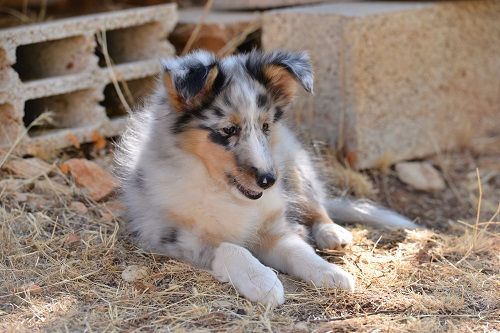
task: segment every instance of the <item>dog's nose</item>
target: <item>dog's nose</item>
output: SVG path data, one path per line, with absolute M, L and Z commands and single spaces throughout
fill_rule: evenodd
M 274 174 L 270 173 L 265 173 L 257 176 L 257 183 L 261 188 L 265 189 L 269 188 L 276 182 L 276 178 Z

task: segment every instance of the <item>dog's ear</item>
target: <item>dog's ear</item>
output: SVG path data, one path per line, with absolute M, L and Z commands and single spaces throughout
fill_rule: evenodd
M 309 57 L 306 52 L 295 52 L 277 51 L 269 53 L 263 53 L 256 51 L 249 53 L 246 63 L 246 67 L 251 76 L 262 83 L 270 92 L 276 103 L 284 105 L 289 104 L 294 98 L 297 88 L 297 81 L 307 91 L 313 93 L 313 72 Z
M 162 64 L 164 72 L 162 79 L 172 107 L 176 112 L 185 111 L 200 106 L 203 102 L 213 91 L 216 80 L 220 78 L 216 57 L 211 53 L 204 51 L 197 51 L 183 57 L 162 60 Z

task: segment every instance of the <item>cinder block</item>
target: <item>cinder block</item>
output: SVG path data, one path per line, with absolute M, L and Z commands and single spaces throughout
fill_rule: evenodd
M 263 9 L 283 7 L 292 6 L 312 4 L 323 2 L 326 0 L 214 0 L 214 8 L 218 9 L 227 10 L 240 10 L 259 9 Z
M 177 22 L 176 5 L 168 4 L 71 18 L 0 30 L 0 148 L 9 148 L 22 134 L 26 133 L 15 149 L 21 154 L 42 155 L 63 147 L 95 139 L 97 131 L 100 135 L 111 136 L 118 135 L 124 127 L 126 113 L 119 102 L 109 100 L 109 91 L 114 77 L 121 82 L 126 100 L 131 104 L 150 93 L 143 86 L 137 87 L 137 83 L 149 81 L 160 71 L 159 58 L 174 54 L 174 49 L 167 41 L 167 36 Z M 112 68 L 107 67 L 102 46 L 98 42 L 103 36 L 106 41 L 107 51 L 113 64 Z M 45 113 L 50 113 L 50 122 L 32 123 L 36 118 Z
M 213 52 L 220 52 L 229 43 L 238 42 L 239 44 L 243 43 L 251 33 L 260 29 L 260 17 L 259 13 L 245 12 L 209 12 L 205 18 L 198 35 L 192 46 L 192 50 L 199 48 L 209 50 Z M 185 9 L 179 11 L 179 22 L 169 37 L 169 39 L 176 48 L 178 52 L 182 51 L 195 28 L 202 18 L 203 14 L 203 10 L 199 8 L 193 9 Z
M 384 163 L 416 158 L 441 151 L 471 144 L 473 138 L 487 135 L 500 128 L 500 1 L 461 1 L 437 3 L 371 2 L 321 5 L 268 12 L 263 17 L 262 43 L 265 49 L 282 49 L 309 50 L 315 69 L 315 96 L 302 95 L 290 114 L 306 136 L 327 141 L 353 163 L 356 159 L 358 168 L 368 168 Z

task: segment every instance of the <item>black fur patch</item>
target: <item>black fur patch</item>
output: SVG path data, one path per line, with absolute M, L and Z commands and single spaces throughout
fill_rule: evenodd
M 211 141 L 222 146 L 227 147 L 229 144 L 229 138 L 226 136 L 211 128 L 205 126 L 201 126 L 198 128 L 205 130 L 209 132 L 208 136 Z
M 135 238 L 139 238 L 141 234 L 140 231 L 136 230 L 134 232 L 133 230 L 130 234 L 131 237 Z
M 274 122 L 275 122 L 279 121 L 282 117 L 284 112 L 282 108 L 280 107 L 276 107 L 276 110 L 274 116 Z
M 183 131 L 187 126 L 190 123 L 195 119 L 206 120 L 207 116 L 204 114 L 205 110 L 204 108 L 200 108 L 189 111 L 182 111 L 181 115 L 177 118 L 173 125 L 172 130 L 174 134 L 177 134 L 183 132 Z
M 174 243 L 177 241 L 178 235 L 178 230 L 174 228 L 170 228 L 161 238 L 161 242 L 165 244 L 169 244 Z
M 262 108 L 267 105 L 268 102 L 268 98 L 266 94 L 259 94 L 257 97 L 257 106 L 260 108 Z
M 224 104 L 230 107 L 232 106 L 231 100 L 230 99 L 228 95 L 226 94 L 224 94 L 223 98 Z
M 213 84 L 212 89 L 200 106 L 195 108 L 183 110 L 180 111 L 181 115 L 177 118 L 173 125 L 171 130 L 174 134 L 178 134 L 184 131 L 188 124 L 192 122 L 195 119 L 205 120 L 209 117 L 205 114 L 208 111 L 214 100 L 220 93 L 227 83 L 226 76 L 219 66 L 218 74 Z
M 222 109 L 216 106 L 212 106 L 211 109 L 214 115 L 218 117 L 223 117 L 224 115 L 224 113 Z
M 174 84 L 177 91 L 181 94 L 184 99 L 189 99 L 193 97 L 201 91 L 205 85 L 208 74 L 213 65 L 206 66 L 201 63 L 193 63 L 189 68 L 187 73 L 174 79 Z

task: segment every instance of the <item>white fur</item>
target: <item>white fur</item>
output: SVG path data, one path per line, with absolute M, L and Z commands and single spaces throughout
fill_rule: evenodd
M 212 267 L 213 274 L 220 282 L 229 282 L 234 286 L 236 290 L 249 300 L 273 306 L 284 304 L 284 290 L 282 284 L 275 273 L 269 268 L 260 263 L 248 250 L 240 246 L 228 243 L 223 243 L 216 249 Z
M 346 229 L 336 224 L 332 223 L 319 223 L 314 225 L 311 229 L 311 233 L 316 244 L 318 248 L 323 249 L 334 249 L 344 245 L 352 244 L 352 234 Z
M 349 291 L 354 291 L 355 285 L 355 281 L 353 276 L 334 264 L 329 263 L 315 253 L 314 249 L 301 238 L 298 235 L 290 234 L 279 241 L 279 242 L 272 251 L 260 254 L 264 263 L 269 265 L 289 274 L 311 282 L 318 287 L 329 287 L 340 288 Z

